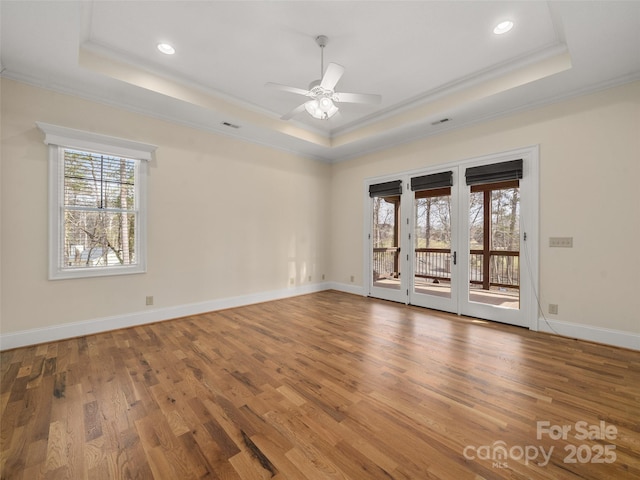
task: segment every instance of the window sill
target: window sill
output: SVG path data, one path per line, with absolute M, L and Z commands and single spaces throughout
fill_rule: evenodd
M 56 280 L 100 277 L 139 274 L 146 273 L 146 268 L 137 264 L 136 266 L 111 267 L 112 268 L 100 267 L 96 268 L 88 267 L 79 268 L 57 269 L 49 272 L 49 280 Z

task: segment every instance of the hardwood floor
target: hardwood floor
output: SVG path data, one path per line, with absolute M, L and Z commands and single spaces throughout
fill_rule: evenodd
M 2 479 L 292 479 L 635 479 L 640 478 L 640 352 L 582 342 L 332 291 L 314 294 L 3 352 L 1 401 Z

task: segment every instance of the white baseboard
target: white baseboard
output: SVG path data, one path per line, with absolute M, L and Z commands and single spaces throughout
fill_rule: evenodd
M 0 350 L 4 350 L 49 342 L 125 328 L 214 311 L 313 293 L 333 288 L 329 282 L 321 283 L 259 293 L 195 303 L 101 318 L 21 331 L 0 335 Z
M 538 318 L 538 331 L 556 334 L 567 337 L 636 350 L 640 350 L 640 334 L 627 331 L 623 331 L 561 321 Z
M 545 332 L 592 342 L 636 350 L 640 350 L 640 333 L 610 329 L 554 320 L 548 320 L 548 325 L 543 317 L 538 319 L 537 331 Z M 367 295 L 365 288 L 360 286 L 335 282 L 329 282 L 330 289 L 363 296 Z
M 324 282 L 316 284 L 202 302 L 95 319 L 41 328 L 26 330 L 0 335 L 0 350 L 4 350 L 104 332 L 214 311 L 297 296 L 331 289 L 361 296 L 366 296 L 365 287 L 335 282 Z M 538 331 L 636 350 L 640 350 L 640 334 L 555 320 L 546 320 L 541 317 L 538 321 Z
M 336 282 L 329 282 L 329 289 L 331 289 L 343 292 L 362 296 L 366 296 L 367 294 L 364 287 L 357 285 L 347 284 Z

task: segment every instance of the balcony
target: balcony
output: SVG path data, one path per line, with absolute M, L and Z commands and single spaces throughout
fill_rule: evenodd
M 519 251 L 490 250 L 487 257 L 484 250 L 470 250 L 469 264 L 470 300 L 472 301 L 512 308 L 519 308 L 519 294 L 520 280 Z M 452 257 L 450 249 L 438 248 L 416 248 L 415 253 L 415 292 L 441 296 L 451 296 L 451 273 Z M 394 247 L 391 248 L 373 248 L 374 281 L 376 286 L 398 288 L 400 283 L 400 272 L 398 271 L 399 249 Z

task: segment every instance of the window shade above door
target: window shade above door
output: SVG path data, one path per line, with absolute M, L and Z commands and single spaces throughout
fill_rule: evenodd
M 433 189 L 447 187 L 451 187 L 453 184 L 453 171 L 446 171 L 448 172 L 443 172 L 416 177 L 411 178 L 411 191 L 420 191 Z
M 523 159 L 515 160 L 467 168 L 465 173 L 466 185 L 474 185 L 511 180 L 522 179 L 523 175 Z
M 370 185 L 369 188 L 369 197 L 381 197 L 394 196 L 402 194 L 402 189 L 401 180 L 396 180 L 398 181 L 393 181 Z

